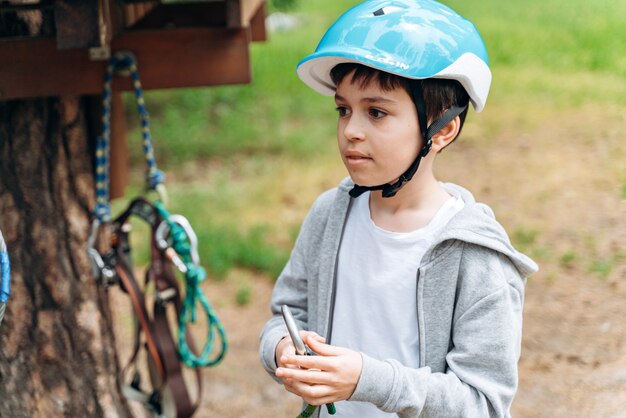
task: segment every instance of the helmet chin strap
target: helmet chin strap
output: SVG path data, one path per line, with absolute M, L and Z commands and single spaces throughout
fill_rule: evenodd
M 432 137 L 468 107 L 466 106 L 459 107 L 453 106 L 444 112 L 442 116 L 435 121 L 429 126 L 427 126 L 427 121 L 425 105 L 421 88 L 419 83 L 412 83 L 412 98 L 417 110 L 420 129 L 424 141 L 424 145 L 413 162 L 404 173 L 400 175 L 397 181 L 376 186 L 363 186 L 355 184 L 348 194 L 352 197 L 355 198 L 367 191 L 371 191 L 382 190 L 382 197 L 387 198 L 393 197 L 407 182 L 411 180 L 417 171 L 421 161 L 430 151 L 432 144 Z

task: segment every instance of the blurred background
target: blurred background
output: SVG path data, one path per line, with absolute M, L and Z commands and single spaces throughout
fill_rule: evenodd
M 438 157 L 436 171 L 441 181 L 459 182 L 492 207 L 516 246 L 540 264 L 540 271 L 528 280 L 519 389 L 513 408 L 514 417 L 626 417 L 626 411 L 626 182 L 626 43 L 622 32 L 626 22 L 626 2 L 611 0 L 509 0 L 447 0 L 443 2 L 474 22 L 486 42 L 494 78 L 486 109 L 480 114 L 470 112 L 461 138 Z M 265 375 L 257 359 L 258 334 L 269 315 L 270 288 L 286 261 L 304 216 L 319 193 L 336 185 L 346 174 L 335 147 L 336 110 L 332 98 L 320 96 L 301 83 L 295 73 L 296 62 L 313 51 L 326 28 L 344 11 L 359 1 L 313 0 L 275 0 L 269 4 L 267 25 L 270 40 L 252 45 L 253 80 L 250 85 L 146 92 L 146 104 L 151 115 L 156 158 L 166 172 L 171 211 L 185 214 L 197 229 L 201 261 L 210 273 L 204 289 L 229 333 L 230 351 L 222 364 L 205 372 L 204 400 L 198 417 L 286 417 L 298 414 L 300 402 Z M 133 182 L 126 196 L 138 195 L 143 182 L 141 136 L 132 95 L 126 95 Z M 131 332 L 131 318 L 117 317 L 119 333 Z M 121 209 L 127 202 L 121 198 L 114 207 Z

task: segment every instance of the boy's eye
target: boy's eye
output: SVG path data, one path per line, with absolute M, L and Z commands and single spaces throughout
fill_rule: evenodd
M 370 116 L 374 118 L 375 119 L 379 119 L 387 115 L 387 113 L 379 109 L 373 108 L 372 107 L 369 111 Z
M 336 109 L 340 117 L 346 116 L 348 113 L 348 109 L 344 106 L 337 106 Z

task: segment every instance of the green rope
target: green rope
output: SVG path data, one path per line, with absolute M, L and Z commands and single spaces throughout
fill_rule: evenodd
M 307 405 L 302 411 L 296 418 L 307 418 L 311 417 L 314 412 L 316 411 L 317 407 L 318 406 L 311 405 Z
M 306 406 L 302 411 L 296 418 L 307 418 L 311 417 L 318 407 L 319 406 L 310 405 L 306 405 Z M 330 415 L 334 415 L 336 413 L 336 409 L 334 403 L 330 403 L 326 404 L 327 411 Z
M 182 260 L 187 270 L 185 274 L 186 287 L 185 296 L 179 319 L 178 351 L 181 358 L 186 365 L 191 368 L 215 366 L 225 357 L 227 349 L 227 341 L 225 329 L 212 308 L 200 287 L 200 283 L 206 279 L 207 275 L 205 269 L 193 260 L 189 236 L 183 227 L 177 223 L 172 221 L 168 212 L 161 203 L 157 202 L 155 206 L 160 215 L 168 224 L 170 230 L 169 234 L 172 241 L 172 247 Z M 196 323 L 196 306 L 200 302 L 208 321 L 208 336 L 201 354 L 197 357 L 189 347 L 186 336 L 186 326 L 189 321 Z M 219 351 L 215 356 L 211 357 L 216 336 L 216 329 L 222 343 Z

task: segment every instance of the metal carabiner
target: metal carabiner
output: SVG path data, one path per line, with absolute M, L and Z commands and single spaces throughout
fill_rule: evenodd
M 115 275 L 115 271 L 105 263 L 99 251 L 95 247 L 96 242 L 101 224 L 100 220 L 96 218 L 92 222 L 90 234 L 87 241 L 87 253 L 92 270 L 92 274 L 96 280 L 100 280 L 103 285 L 108 286 L 112 285 L 114 283 Z
M 167 241 L 166 236 L 169 235 L 170 229 L 169 225 L 166 220 L 162 220 L 156 229 L 155 234 L 155 239 L 157 246 L 165 255 L 175 266 L 181 273 L 186 274 L 188 270 L 184 262 L 183 261 L 171 246 L 169 242 Z
M 196 266 L 200 264 L 198 249 L 198 241 L 197 236 L 190 223 L 187 218 L 182 215 L 178 214 L 173 214 L 169 216 L 171 220 L 181 226 L 185 231 L 190 242 L 191 250 L 190 250 L 192 261 Z
M 155 234 L 156 243 L 158 248 L 163 251 L 168 258 L 183 274 L 187 273 L 188 269 L 184 262 L 172 247 L 166 238 L 166 236 L 170 234 L 170 228 L 167 220 L 163 220 L 156 229 Z M 177 223 L 185 232 L 190 244 L 190 252 L 191 260 L 194 265 L 199 265 L 200 262 L 198 250 L 198 240 L 194 230 L 189 222 L 184 216 L 177 214 L 171 214 L 169 217 L 169 222 Z

